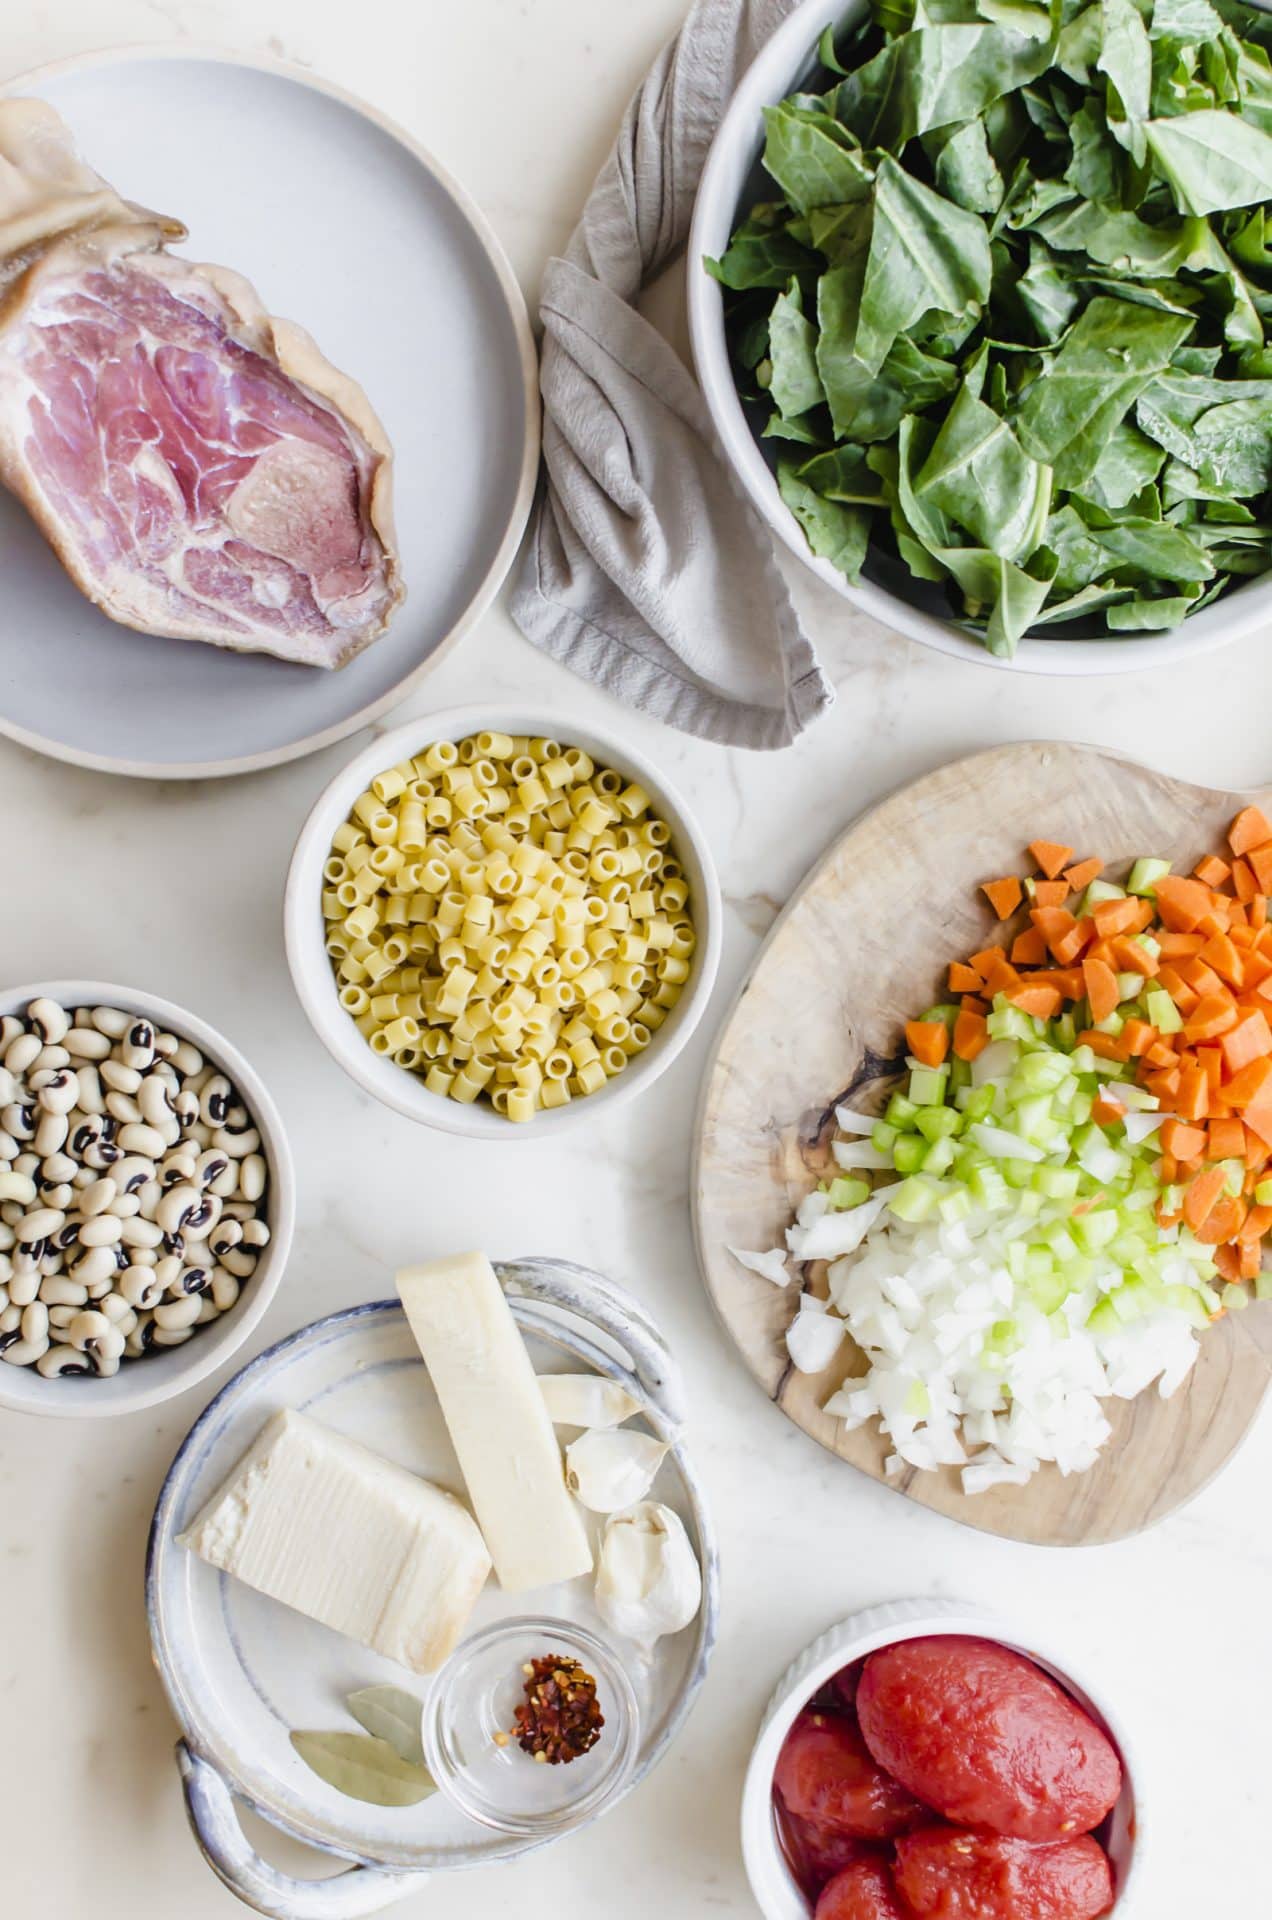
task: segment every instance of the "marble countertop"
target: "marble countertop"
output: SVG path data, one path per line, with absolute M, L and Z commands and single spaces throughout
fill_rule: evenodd
M 935 1592 L 1008 1609 L 1100 1659 L 1148 1758 L 1145 1816 L 1155 1855 L 1144 1920 L 1254 1911 L 1266 1894 L 1266 1729 L 1272 1722 L 1272 1669 L 1259 1628 L 1272 1603 L 1272 1539 L 1265 1522 L 1272 1428 L 1266 1417 L 1220 1481 L 1153 1534 L 1109 1549 L 1052 1554 L 981 1537 L 912 1507 L 824 1455 L 766 1402 L 722 1338 L 697 1277 L 688 1218 L 691 1118 L 711 1032 L 779 907 L 824 845 L 871 800 L 949 758 L 998 741 L 1054 736 L 1103 743 L 1195 780 L 1238 786 L 1272 776 L 1272 654 L 1263 635 L 1177 671 L 1088 682 L 1016 677 L 953 662 L 892 637 L 801 576 L 796 589 L 839 693 L 838 706 L 795 751 L 769 759 L 722 751 L 629 715 L 621 724 L 690 799 L 715 850 L 727 902 L 723 972 L 705 1027 L 648 1097 L 550 1149 L 523 1140 L 485 1147 L 414 1127 L 361 1095 L 317 1044 L 290 990 L 279 929 L 282 884 L 297 823 L 350 746 L 238 782 L 156 787 L 63 768 L 0 741 L 6 912 L 0 920 L 0 971 L 11 980 L 68 973 L 131 980 L 199 1009 L 247 1051 L 276 1093 L 299 1163 L 299 1228 L 290 1274 L 251 1345 L 256 1349 L 325 1311 L 379 1294 L 403 1261 L 482 1239 L 494 1255 L 552 1252 L 601 1268 L 636 1290 L 659 1316 L 687 1373 L 697 1459 L 716 1513 L 724 1559 L 724 1634 L 696 1714 L 656 1775 L 602 1825 L 508 1870 L 465 1876 L 409 1899 L 399 1912 L 476 1920 L 514 1902 L 522 1918 L 753 1915 L 736 1839 L 740 1781 L 761 1708 L 779 1672 L 807 1641 L 849 1610 L 882 1599 Z M 5 1780 L 4 1920 L 229 1920 L 238 1907 L 201 1864 L 186 1828 L 172 1752 L 174 1729 L 150 1664 L 140 1590 L 144 1538 L 163 1471 L 211 1388 L 205 1385 L 153 1412 L 90 1428 L 0 1414 L 0 1776 Z M 681 0 L 598 7 L 589 0 L 362 0 L 41 0 L 6 11 L 0 77 L 95 45 L 181 37 L 287 56 L 341 80 L 413 129 L 462 179 L 489 215 L 532 297 L 542 260 L 564 240 L 630 89 L 679 16 Z M 530 650 L 497 606 L 396 717 L 484 695 L 550 702 L 568 723 L 616 725 L 613 704 Z M 296 1848 L 274 1843 L 273 1856 L 295 1871 L 329 1871 Z M 679 290 L 673 283 L 659 306 L 679 328 Z

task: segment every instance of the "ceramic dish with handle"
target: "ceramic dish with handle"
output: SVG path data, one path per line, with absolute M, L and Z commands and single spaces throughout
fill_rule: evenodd
M 1168 665 L 1203 654 L 1261 628 L 1272 615 L 1272 578 L 1255 578 L 1192 615 L 1173 631 L 1137 636 L 1098 636 L 1075 624 L 1075 638 L 1027 637 L 1011 659 L 997 657 L 950 616 L 942 590 L 913 580 L 901 594 L 864 575 L 855 587 L 835 566 L 813 554 L 796 519 L 781 498 L 775 475 L 739 399 L 726 336 L 722 288 L 701 263 L 724 254 L 741 213 L 758 199 L 772 198 L 772 183 L 758 163 L 764 139 L 763 109 L 811 83 L 820 69 L 816 45 L 826 26 L 845 27 L 864 15 L 868 0 L 804 0 L 771 36 L 748 69 L 720 125 L 703 172 L 689 238 L 687 283 L 690 332 L 697 374 L 726 457 L 752 501 L 778 539 L 834 591 L 890 629 L 941 652 L 988 667 L 1054 675 L 1100 675 Z
M 371 1806 L 338 1794 L 304 1766 L 288 1741 L 291 1730 L 351 1725 L 342 1705 L 350 1690 L 378 1680 L 427 1695 L 430 1684 L 218 1573 L 178 1544 L 177 1537 L 273 1412 L 294 1407 L 446 1487 L 463 1484 L 442 1416 L 400 1305 L 394 1299 L 348 1309 L 304 1328 L 254 1360 L 225 1387 L 196 1423 L 173 1463 L 156 1508 L 149 1547 L 147 1605 L 155 1661 L 182 1732 L 178 1754 L 192 1826 L 204 1857 L 229 1889 L 257 1911 L 291 1920 L 347 1920 L 424 1886 L 426 1876 L 511 1859 L 545 1843 L 564 1827 L 516 1833 L 484 1825 L 442 1792 L 407 1810 Z M 701 1567 L 704 1599 L 696 1619 L 641 1660 L 598 1619 L 587 1578 L 544 1591 L 550 1611 L 608 1642 L 621 1655 L 636 1697 L 639 1747 L 604 1805 L 611 1806 L 652 1770 L 682 1726 L 702 1683 L 718 1627 L 718 1565 L 711 1522 L 686 1450 L 679 1379 L 661 1335 L 634 1298 L 598 1274 L 554 1259 L 525 1259 L 495 1265 L 537 1372 L 592 1370 L 620 1383 L 639 1403 L 646 1428 L 670 1445 L 651 1495 L 679 1512 Z M 232 1794 L 287 1834 L 355 1864 L 333 1880 L 309 1882 L 282 1875 L 258 1856 L 241 1830 Z M 477 1638 L 502 1624 L 523 1626 L 527 1595 L 505 1595 L 492 1581 L 479 1600 L 468 1635 L 451 1659 L 460 1668 Z M 449 1685 L 446 1668 L 431 1684 Z
M 191 1042 L 234 1083 L 259 1133 L 268 1176 L 264 1207 L 271 1238 L 233 1308 L 196 1330 L 184 1344 L 126 1360 L 112 1377 L 43 1378 L 32 1368 L 0 1364 L 0 1406 L 23 1412 L 69 1418 L 108 1417 L 155 1406 L 203 1379 L 237 1351 L 264 1315 L 284 1275 L 291 1247 L 295 1213 L 295 1179 L 287 1140 L 274 1101 L 250 1064 L 224 1036 L 192 1013 L 156 995 L 133 988 L 91 980 L 57 980 L 0 989 L 0 1014 L 23 1013 L 30 1002 L 43 996 L 68 1009 L 108 1006 L 134 1013 Z
M 1116 1894 L 1109 1920 L 1127 1920 L 1139 1910 L 1145 1878 L 1146 1833 L 1143 1800 L 1143 1762 L 1130 1743 L 1127 1730 L 1110 1705 L 1104 1680 L 1073 1660 L 1067 1651 L 1021 1622 L 1006 1619 L 958 1601 L 930 1598 L 881 1604 L 853 1614 L 815 1640 L 783 1673 L 766 1708 L 745 1778 L 741 1822 L 743 1852 L 751 1888 L 765 1920 L 809 1920 L 810 1904 L 797 1882 L 782 1847 L 774 1811 L 773 1778 L 784 1740 L 804 1704 L 840 1669 L 885 1646 L 934 1635 L 956 1635 L 994 1641 L 1029 1658 L 1058 1682 L 1113 1741 L 1123 1764 L 1123 1791 L 1100 1835 L 1112 1865 Z
M 648 1087 L 673 1061 L 704 1014 L 719 963 L 721 940 L 720 892 L 710 848 L 685 804 L 653 766 L 630 748 L 561 716 L 511 705 L 453 709 L 425 715 L 378 737 L 337 774 L 317 800 L 298 837 L 287 880 L 284 919 L 287 958 L 300 1002 L 320 1039 L 344 1070 L 363 1088 L 404 1116 L 445 1131 L 480 1139 L 540 1138 L 606 1112 Z M 594 1093 L 556 1109 L 537 1111 L 527 1123 L 511 1123 L 483 1102 L 466 1105 L 427 1090 L 421 1077 L 374 1053 L 338 1000 L 337 984 L 326 948 L 322 909 L 323 865 L 331 852 L 333 835 L 375 776 L 435 741 L 458 741 L 485 729 L 561 739 L 563 745 L 580 747 L 598 763 L 639 782 L 650 795 L 653 809 L 671 828 L 671 847 L 684 870 L 697 942 L 684 991 L 648 1046 L 625 1070 Z
M 252 279 L 270 311 L 303 324 L 337 366 L 363 385 L 394 447 L 394 507 L 406 598 L 387 633 L 337 672 L 132 631 L 111 621 L 76 590 L 17 499 L 0 491 L 0 559 L 8 612 L 0 644 L 0 733 L 70 763 L 147 778 L 207 778 L 278 764 L 343 739 L 400 701 L 478 619 L 501 585 L 521 539 L 533 494 L 539 449 L 537 357 L 524 299 L 496 236 L 465 191 L 409 132 L 336 84 L 289 63 L 181 43 L 90 52 L 7 81 L 5 95 L 37 95 L 64 116 L 83 154 L 125 197 L 183 219 L 191 234 L 180 250 L 191 259 L 221 263 Z

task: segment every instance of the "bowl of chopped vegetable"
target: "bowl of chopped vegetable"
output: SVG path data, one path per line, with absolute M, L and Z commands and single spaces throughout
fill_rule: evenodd
M 1272 18 L 1234 0 L 1195 6 L 1159 0 L 1147 15 L 1128 0 L 979 11 L 976 0 L 939 0 L 920 26 L 884 0 L 808 0 L 780 26 L 747 72 L 722 122 L 703 174 L 690 240 L 689 317 L 698 378 L 730 464 L 777 536 L 832 588 L 894 630 L 948 654 L 1033 672 L 1092 674 L 1137 669 L 1210 651 L 1272 619 L 1272 349 L 1264 343 L 1272 301 Z

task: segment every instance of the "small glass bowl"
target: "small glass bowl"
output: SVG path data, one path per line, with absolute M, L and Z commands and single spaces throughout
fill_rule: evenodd
M 595 1635 L 571 1621 L 545 1616 L 522 1616 L 499 1622 L 463 1641 L 433 1681 L 424 1714 L 423 1740 L 426 1763 L 440 1791 L 465 1814 L 489 1828 L 524 1836 L 559 1835 L 590 1820 L 618 1795 L 630 1775 L 639 1744 L 639 1709 L 629 1677 L 614 1651 Z M 525 1665 L 549 1653 L 574 1657 L 594 1676 L 604 1724 L 599 1740 L 588 1752 L 568 1763 L 543 1764 L 524 1752 L 514 1738 L 501 1745 L 495 1738 L 513 1729 L 515 1709 L 525 1698 Z

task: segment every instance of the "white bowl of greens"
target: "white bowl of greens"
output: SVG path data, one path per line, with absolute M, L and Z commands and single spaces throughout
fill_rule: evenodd
M 949 654 L 1028 671 L 1089 674 L 1142 668 L 1210 650 L 1272 620 L 1272 176 L 1272 17 L 1226 0 L 1158 0 L 1147 16 L 1129 0 L 925 0 L 920 30 L 907 0 L 806 0 L 772 36 L 745 76 L 720 127 L 703 175 L 690 241 L 689 314 L 697 370 L 722 443 L 747 492 L 779 537 L 833 588 L 892 628 Z

